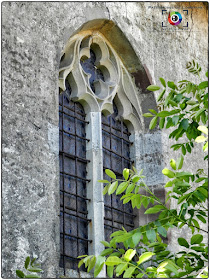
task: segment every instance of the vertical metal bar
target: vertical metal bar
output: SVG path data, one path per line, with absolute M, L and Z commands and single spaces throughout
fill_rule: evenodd
M 121 143 L 121 156 L 123 156 L 123 123 L 121 120 L 121 138 L 122 136 Z M 125 228 L 125 213 L 123 212 L 123 225 Z M 123 169 L 123 157 L 121 157 L 122 171 Z M 123 211 L 124 211 L 124 206 L 125 206 L 123 203 Z
M 112 126 L 112 114 L 110 117 L 110 148 L 112 151 L 112 136 L 111 132 Z M 111 212 L 112 222 L 112 226 L 114 225 L 113 216 L 113 207 L 112 209 L 113 203 L 113 195 L 111 195 Z M 110 168 L 112 171 L 112 154 L 110 151 Z M 113 233 L 113 229 L 112 227 L 112 231 Z
M 65 201 L 64 192 L 63 193 L 63 261 L 64 275 L 66 275 L 65 262 L 65 215 L 64 217 L 65 213 Z M 64 151 L 64 134 L 63 130 L 64 126 L 64 94 L 62 94 L 62 151 Z M 62 162 L 63 172 L 64 170 L 64 152 L 62 155 Z M 62 184 L 63 192 L 64 190 L 64 176 L 62 176 Z
M 74 122 L 75 138 L 75 155 L 77 156 L 77 139 L 76 134 L 77 136 L 76 122 L 77 122 L 76 118 L 74 118 Z M 77 195 L 76 198 L 76 215 L 77 215 L 76 219 L 77 223 L 76 222 L 77 233 L 77 237 L 78 235 L 79 231 L 78 230 L 79 225 L 78 212 L 78 206 Z M 77 157 L 75 159 L 75 173 L 76 177 L 78 175 L 77 172 Z M 79 256 L 79 239 L 77 238 L 77 256 Z M 74 116 L 76 116 L 76 103 L 74 103 Z M 77 185 L 77 177 L 76 180 L 76 195 L 78 194 Z M 77 269 L 78 271 L 78 266 Z

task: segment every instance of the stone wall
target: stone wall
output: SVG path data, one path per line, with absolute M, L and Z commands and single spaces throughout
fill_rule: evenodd
M 99 18 L 111 20 L 117 24 L 129 41 L 137 56 L 144 66 L 151 83 L 157 83 L 160 76 L 166 79 L 177 81 L 187 76 L 191 78 L 185 69 L 186 62 L 192 59 L 197 60 L 206 70 L 208 59 L 208 4 L 200 2 L 165 2 L 159 3 L 148 2 L 2 2 L 2 206 L 2 278 L 14 278 L 16 269 L 21 267 L 26 256 L 33 254 L 38 257 L 45 272 L 44 276 L 50 278 L 59 277 L 59 173 L 58 150 L 58 72 L 61 52 L 70 36 L 88 21 Z M 143 160 L 146 174 L 150 177 L 150 185 L 162 184 L 164 179 L 161 175 L 161 171 L 167 163 L 172 154 L 169 148 L 171 144 L 166 135 L 156 131 L 152 132 L 145 131 L 142 141 Z M 167 19 L 167 15 L 162 16 L 161 7 L 172 7 L 181 12 L 185 8 L 190 6 L 188 18 L 189 26 L 188 31 L 178 27 L 170 26 L 163 30 L 161 23 Z M 189 169 L 199 168 L 199 146 L 196 160 L 191 156 Z M 143 99 L 148 101 L 145 110 L 150 106 L 149 95 L 143 94 Z M 150 164 L 154 157 L 157 149 L 159 154 L 155 161 Z

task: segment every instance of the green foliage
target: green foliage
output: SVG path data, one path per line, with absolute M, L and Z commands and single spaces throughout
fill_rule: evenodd
M 182 139 L 186 135 L 188 142 L 178 143 L 171 146 L 175 151 L 181 149 L 183 156 L 187 153 L 191 153 L 192 149 L 194 146 L 195 142 L 204 142 L 204 146 L 203 150 L 207 151 L 208 147 L 207 136 L 200 136 L 201 132 L 206 133 L 197 128 L 201 122 L 208 132 L 206 125 L 208 124 L 208 81 L 204 81 L 197 85 L 187 80 L 180 81 L 177 85 L 173 82 L 169 81 L 166 83 L 164 79 L 160 77 L 160 81 L 164 88 L 161 91 L 157 100 L 159 112 L 147 113 L 144 114 L 145 117 L 150 117 L 152 118 L 149 129 L 154 129 L 158 124 L 160 129 L 169 128 L 173 128 L 173 130 L 169 136 L 169 138 L 175 139 L 177 141 Z M 188 71 L 199 76 L 201 68 L 198 64 L 193 61 L 187 64 Z M 154 92 L 155 87 L 153 84 L 152 88 Z M 150 90 L 151 85 L 146 89 Z
M 170 160 L 170 168 L 163 168 L 162 173 L 169 179 L 165 186 L 168 191 L 164 204 L 144 182 L 143 169 L 139 173 L 133 166 L 133 170 L 123 169 L 124 180 L 118 180 L 113 171 L 106 169 L 106 174 L 110 177 L 110 181 L 100 180 L 105 185 L 103 193 L 120 195 L 124 205 L 130 201 L 133 208 L 144 208 L 146 216 L 156 214 L 154 220 L 129 232 L 124 229 L 111 233 L 110 242 L 102 241 L 105 248 L 99 256 L 80 256 L 79 267 L 84 263 L 88 271 L 94 270 L 94 278 L 98 275 L 105 264 L 108 277 L 133 278 L 195 278 L 198 274 L 199 278 L 208 278 L 208 272 L 206 266 L 208 259 L 208 246 L 203 241 L 203 232 L 208 233 L 203 227 L 207 220 L 208 211 L 206 204 L 208 197 L 208 176 L 200 169 L 193 173 L 183 170 L 184 154 L 193 152 L 193 146 L 204 141 L 203 151 L 207 151 L 208 144 L 207 140 L 208 130 L 208 93 L 206 92 L 208 84 L 205 80 L 198 85 L 186 80 L 180 81 L 177 86 L 172 80 L 167 82 L 161 77 L 160 82 L 164 88 L 158 96 L 158 111 L 151 109 L 143 116 L 152 118 L 149 129 L 153 129 L 159 124 L 160 129 L 174 129 L 169 136 L 177 141 L 184 137 L 189 141 L 175 144 L 171 147 L 175 150 L 181 150 L 182 154 L 179 158 Z M 191 240 L 186 240 L 183 236 L 172 242 L 178 244 L 184 249 L 175 253 L 171 252 L 164 240 L 169 228 L 180 229 L 185 226 L 191 231 Z M 186 66 L 189 72 L 199 76 L 202 68 L 193 61 Z M 174 198 L 177 202 L 177 208 L 169 208 L 167 202 Z M 152 84 L 147 89 L 151 91 L 158 91 L 160 87 Z
M 43 270 L 39 268 L 40 264 L 36 263 L 36 258 L 34 258 L 31 260 L 29 256 L 27 256 L 25 262 L 24 267 L 26 271 L 26 273 L 20 270 L 16 270 L 16 275 L 20 278 L 40 278 L 40 277 L 37 273 L 43 272 Z

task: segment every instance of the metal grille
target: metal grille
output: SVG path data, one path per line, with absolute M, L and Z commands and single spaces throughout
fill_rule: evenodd
M 60 171 L 60 226 L 61 248 L 60 266 L 64 268 L 64 275 L 66 268 L 77 269 L 78 261 L 77 257 L 80 255 L 88 254 L 88 243 L 92 241 L 88 239 L 88 224 L 90 220 L 87 217 L 87 209 L 86 182 L 90 180 L 86 180 L 86 167 L 88 160 L 86 160 L 86 141 L 85 126 L 87 122 L 85 120 L 85 114 L 83 108 L 79 103 L 75 103 L 69 100 L 71 92 L 70 86 L 67 81 L 66 87 L 68 89 L 59 96 L 59 149 Z
M 132 143 L 129 140 L 129 136 L 130 134 L 126 126 L 122 121 L 116 120 L 118 113 L 116 105 L 114 103 L 114 113 L 110 116 L 106 117 L 102 114 L 102 125 L 103 147 L 103 159 L 104 179 L 109 179 L 105 172 L 105 169 L 109 169 L 113 170 L 116 175 L 118 179 L 122 179 L 122 172 L 124 168 L 130 168 L 132 163 L 130 159 L 130 147 Z M 104 198 L 105 216 L 104 220 L 105 234 L 105 238 L 108 242 L 110 234 L 117 230 L 122 229 L 122 225 L 128 231 L 134 229 L 134 223 L 133 221 L 135 216 L 130 202 L 124 205 L 120 199 L 120 195 L 116 196 L 115 194 L 110 195 L 106 194 Z

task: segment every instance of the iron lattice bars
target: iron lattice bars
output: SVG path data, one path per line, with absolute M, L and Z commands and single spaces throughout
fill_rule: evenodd
M 64 268 L 64 276 L 66 268 L 78 270 L 78 261 L 77 257 L 80 255 L 88 254 L 88 243 L 92 242 L 88 238 L 88 224 L 91 220 L 87 218 L 87 201 L 89 201 L 86 195 L 86 183 L 90 181 L 86 177 L 86 166 L 89 161 L 86 158 L 86 141 L 90 140 L 86 138 L 85 127 L 86 123 L 84 110 L 81 104 L 70 101 L 67 96 L 70 95 L 71 91 L 69 84 L 67 84 L 67 90 L 59 96 L 59 149 L 60 171 L 60 227 L 61 251 L 60 266 Z M 83 266 L 81 269 L 85 270 Z
M 116 105 L 113 104 L 114 109 L 114 113 L 110 116 L 106 117 L 102 114 L 102 125 L 103 147 L 103 161 L 104 179 L 111 179 L 105 174 L 105 169 L 111 169 L 116 175 L 118 179 L 122 179 L 122 172 L 124 168 L 131 168 L 132 161 L 130 159 L 130 147 L 132 144 L 129 140 L 130 133 L 129 133 L 127 128 L 123 121 L 116 120 L 117 113 L 118 114 Z M 133 221 L 135 217 L 131 204 L 127 202 L 126 207 L 120 199 L 121 196 L 113 194 L 111 196 L 106 194 L 104 198 L 105 215 L 104 220 L 105 238 L 108 242 L 110 234 L 117 230 L 121 230 L 122 226 L 128 231 L 134 229 L 134 223 Z

